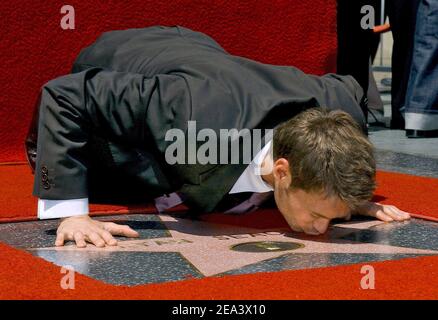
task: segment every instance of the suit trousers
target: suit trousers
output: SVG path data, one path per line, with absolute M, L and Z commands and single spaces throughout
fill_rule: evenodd
M 404 113 L 406 124 L 406 129 L 430 131 L 431 130 L 438 130 L 438 1 L 434 0 L 422 0 L 418 12 L 414 43 L 414 51 L 409 81 L 406 96 Z
M 402 113 L 402 108 L 404 107 L 413 54 L 415 26 L 418 8 L 420 0 L 386 0 L 386 8 L 394 40 L 392 58 L 392 76 L 391 99 L 391 107 L 392 111 L 391 128 L 396 129 L 405 129 L 405 122 Z

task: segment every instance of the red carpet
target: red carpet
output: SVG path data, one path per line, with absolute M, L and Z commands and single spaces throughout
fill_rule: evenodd
M 396 173 L 382 172 L 377 172 L 378 188 L 376 192 L 375 200 L 383 203 L 392 204 L 403 210 L 414 214 L 414 216 L 438 220 L 438 205 L 435 200 L 438 199 L 438 179 L 414 176 Z M 0 165 L 0 210 L 0 222 L 21 221 L 36 220 L 36 215 L 37 201 L 32 195 L 33 176 L 26 164 L 18 164 L 16 165 Z M 106 214 L 141 213 L 154 213 L 155 209 L 151 204 L 139 205 L 110 205 L 94 204 L 89 207 L 93 215 Z M 183 209 L 180 207 L 175 209 L 178 210 Z
M 353 265 L 312 269 L 208 278 L 131 287 L 109 285 L 77 273 L 75 290 L 63 290 L 60 286 L 61 275 L 60 268 L 48 262 L 24 252 L 0 243 L 0 299 L 438 299 L 438 256 L 371 263 L 375 267 L 376 281 L 376 290 L 360 290 L 361 265 Z M 399 174 L 380 172 L 378 176 L 379 184 L 377 195 L 379 201 L 392 203 L 408 210 L 437 217 L 438 207 L 436 202 L 438 190 L 438 179 L 422 178 Z M 29 209 L 26 205 L 33 205 L 29 196 L 31 177 L 25 166 L 2 166 L 0 178 L 10 176 L 9 182 L 2 185 L 2 194 L 9 190 L 8 199 L 0 204 L 4 212 L 15 212 L 15 218 L 20 217 L 20 210 Z M 243 217 L 217 215 L 213 214 L 203 216 L 207 220 L 256 227 L 270 228 L 282 226 L 286 223 L 276 211 L 266 210 Z M 17 200 L 12 190 L 18 191 L 22 201 Z
M 62 2 L 54 0 L 37 1 L 33 0 L 15 1 L 13 6 L 6 2 L 0 2 L 1 17 L 0 22 L 0 49 L 3 75 L 0 80 L 0 162 L 24 160 L 23 143 L 35 102 L 41 86 L 51 79 L 70 72 L 71 66 L 80 49 L 90 44 L 103 32 L 116 29 L 139 28 L 154 25 L 180 25 L 209 34 L 219 42 L 230 53 L 258 60 L 266 63 L 297 66 L 307 72 L 320 74 L 335 71 L 337 38 L 336 33 L 336 0 L 255 1 L 251 0 L 230 1 L 226 0 L 205 1 L 183 0 L 164 1 L 150 0 L 111 1 L 102 0 L 88 1 L 73 0 L 67 3 L 74 6 L 76 17 L 75 30 L 63 30 L 60 25 Z
M 438 299 L 438 256 L 371 263 L 366 264 L 375 266 L 376 286 L 375 290 L 360 290 L 361 270 L 362 264 L 302 270 L 207 278 L 131 287 L 109 285 L 77 273 L 75 290 L 63 290 L 60 286 L 62 275 L 59 267 L 25 252 L 0 243 L 0 299 Z M 392 203 L 406 210 L 438 219 L 438 179 L 427 178 L 384 172 L 379 172 L 378 177 L 379 187 L 376 194 L 376 200 L 386 203 Z M 30 195 L 32 177 L 26 165 L 0 166 L 1 196 L 1 216 L 3 220 L 20 219 L 34 219 L 35 201 Z M 285 225 L 283 218 L 276 211 L 267 210 L 242 217 L 217 215 L 213 214 L 204 216 L 205 220 L 256 227 L 279 227 Z M 131 211 L 129 207 L 95 206 L 93 210 L 125 212 Z
M 232 276 L 217 277 L 132 287 L 108 285 L 77 273 L 74 290 L 63 290 L 60 286 L 61 275 L 59 267 L 22 251 L 0 244 L 0 299 L 438 299 L 438 257 L 419 258 L 373 263 L 366 263 L 374 266 L 376 277 L 376 290 L 360 290 L 361 265 L 355 265 L 325 268 Z
M 180 25 L 207 33 L 217 40 L 230 53 L 244 56 L 267 63 L 297 66 L 306 72 L 319 74 L 335 71 L 336 49 L 336 0 L 254 1 L 250 0 L 234 1 L 219 0 L 213 1 L 174 0 L 170 1 L 134 0 L 123 2 L 97 0 L 92 2 L 76 0 L 70 1 L 76 12 L 76 30 L 62 30 L 59 25 L 61 4 L 54 0 L 39 1 L 23 0 L 10 5 L 6 2 L 0 4 L 2 15 L 0 21 L 1 39 L 0 46 L 3 62 L 3 76 L 0 82 L 0 162 L 24 160 L 23 143 L 34 104 L 41 86 L 50 79 L 69 72 L 71 64 L 81 48 L 89 44 L 104 31 L 154 25 Z M 347 299 L 438 299 L 438 257 L 432 257 L 373 263 L 376 270 L 376 290 L 359 290 L 359 282 L 362 276 L 358 265 L 294 271 L 233 276 L 131 287 L 108 285 L 81 275 L 76 275 L 76 290 L 62 290 L 60 286 L 61 275 L 59 267 L 29 254 L 0 243 L 0 299 Z M 379 172 L 379 188 L 377 192 L 379 201 L 395 204 L 407 211 L 438 218 L 438 179 L 421 178 L 398 174 Z M 32 176 L 26 165 L 0 165 L 0 221 L 35 220 L 36 200 L 31 196 Z M 154 212 L 152 207 L 92 205 L 91 210 L 96 213 Z M 270 211 L 270 218 L 260 215 L 250 222 L 243 219 L 238 223 L 284 224 L 280 214 Z M 207 219 L 214 219 L 214 214 Z

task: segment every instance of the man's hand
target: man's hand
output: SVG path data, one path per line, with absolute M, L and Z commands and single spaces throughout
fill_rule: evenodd
M 112 236 L 115 235 L 129 237 L 137 237 L 140 235 L 128 226 L 120 225 L 110 222 L 102 222 L 93 220 L 87 215 L 85 216 L 76 216 L 63 219 L 60 224 L 57 231 L 57 237 L 55 243 L 56 246 L 64 246 L 64 241 L 69 240 L 76 242 L 77 247 L 82 248 L 86 247 L 87 242 L 91 243 L 98 247 L 104 247 L 107 245 L 113 246 L 117 245 L 117 240 Z
M 361 215 L 374 217 L 378 219 L 386 222 L 397 221 L 404 221 L 410 219 L 410 214 L 401 210 L 394 206 L 390 205 L 385 205 L 377 203 L 372 202 L 368 202 L 368 203 L 359 209 L 357 213 Z

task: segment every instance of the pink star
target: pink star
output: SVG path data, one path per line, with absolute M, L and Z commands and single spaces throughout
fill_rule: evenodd
M 171 237 L 136 240 L 119 241 L 118 246 L 112 247 L 98 248 L 90 244 L 84 249 L 78 249 L 74 245 L 62 247 L 40 248 L 35 250 L 52 250 L 63 251 L 67 250 L 94 251 L 104 251 L 109 252 L 120 251 L 143 252 L 178 252 L 183 256 L 204 276 L 211 276 L 287 254 L 302 253 L 343 253 L 360 254 L 379 253 L 402 254 L 438 254 L 438 251 L 399 247 L 389 245 L 357 242 L 339 239 L 342 236 L 352 232 L 352 229 L 362 230 L 385 223 L 380 221 L 355 222 L 343 223 L 332 226 L 328 235 L 319 237 L 305 236 L 291 232 L 287 229 L 275 229 L 263 230 L 183 219 L 167 215 L 159 215 L 161 219 L 168 229 Z M 270 243 L 263 245 L 267 252 L 249 252 L 235 251 L 231 249 L 234 245 L 250 242 L 259 242 L 264 240 Z M 299 243 L 303 247 L 290 251 L 279 251 L 276 245 L 270 242 L 278 242 Z

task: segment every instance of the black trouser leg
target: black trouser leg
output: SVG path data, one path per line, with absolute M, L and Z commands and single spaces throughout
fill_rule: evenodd
M 391 128 L 404 129 L 405 125 L 400 109 L 404 106 L 405 98 L 412 60 L 414 37 L 416 21 L 416 17 L 420 0 L 386 0 L 386 8 L 389 19 L 394 40 L 392 59 L 392 111 Z
M 375 11 L 375 20 L 376 24 L 380 24 L 380 0 L 338 0 L 338 11 L 337 15 L 338 29 L 338 46 L 337 69 L 337 73 L 344 75 L 352 75 L 363 88 L 366 96 L 369 83 L 369 64 L 370 58 L 374 55 L 379 42 L 379 35 L 373 33 L 372 29 L 363 29 L 361 26 L 361 20 L 364 15 L 361 11 L 361 8 L 366 5 L 370 5 L 374 7 Z M 363 109 L 364 115 L 367 116 L 367 110 Z

